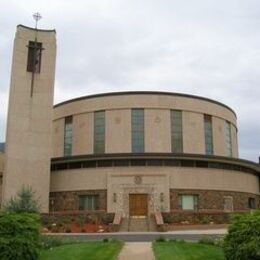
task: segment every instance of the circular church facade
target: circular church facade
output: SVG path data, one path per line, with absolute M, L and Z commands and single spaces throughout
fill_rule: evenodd
M 232 109 L 225 105 L 216 101 L 201 97 L 183 94 L 160 92 L 116 92 L 83 97 L 67 101 L 56 105 L 53 110 L 53 146 L 51 166 L 50 205 L 50 212 L 72 210 L 104 210 L 108 212 L 120 212 L 123 216 L 146 215 L 156 212 L 185 211 L 229 212 L 236 211 L 243 211 L 259 207 L 259 181 L 260 169 L 259 164 L 245 160 L 238 159 L 237 122 L 236 115 Z

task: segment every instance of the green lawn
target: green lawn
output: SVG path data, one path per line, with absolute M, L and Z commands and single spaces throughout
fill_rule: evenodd
M 91 242 L 72 244 L 64 245 L 60 246 L 47 250 L 42 250 L 40 256 L 40 260 L 83 260 L 112 260 L 116 258 L 120 251 L 122 247 L 123 243 L 117 241 L 107 242 L 108 243 L 100 242 Z
M 223 260 L 225 259 L 223 251 L 220 247 L 213 246 L 209 245 L 194 243 L 177 242 L 171 241 L 173 242 L 155 242 L 153 245 L 154 252 L 157 260 L 202 260 L 200 259 L 207 260 Z

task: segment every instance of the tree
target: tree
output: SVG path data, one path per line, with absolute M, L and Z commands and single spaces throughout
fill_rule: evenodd
M 35 195 L 35 193 L 31 188 L 30 186 L 23 186 L 21 190 L 17 192 L 16 196 L 11 198 L 9 202 L 4 206 L 5 211 L 11 212 L 14 213 L 39 213 L 40 209 L 40 206 L 38 201 Z

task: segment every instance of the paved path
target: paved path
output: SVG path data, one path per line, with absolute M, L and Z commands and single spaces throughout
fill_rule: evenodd
M 119 255 L 118 260 L 153 260 L 155 259 L 154 256 L 152 248 L 152 243 L 150 242 L 126 242 L 122 250 Z

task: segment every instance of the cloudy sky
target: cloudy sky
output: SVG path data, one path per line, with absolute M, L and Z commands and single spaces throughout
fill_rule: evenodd
M 238 116 L 240 157 L 255 161 L 260 155 L 260 13 L 260 0 L 220 0 L 216 1 L 204 0 L 186 0 L 182 1 L 172 0 L 155 1 L 151 0 L 51 0 L 9 0 L 0 3 L 0 105 L 0 142 L 5 140 L 5 132 L 11 64 L 13 39 L 17 23 L 33 27 L 32 13 L 39 11 L 44 18 L 40 21 L 40 28 L 51 29 L 55 28 L 57 32 L 57 44 L 58 48 L 55 90 L 55 103 L 83 95 L 105 92 L 135 90 L 147 90 L 181 92 L 204 96 L 224 103 L 233 108 Z

